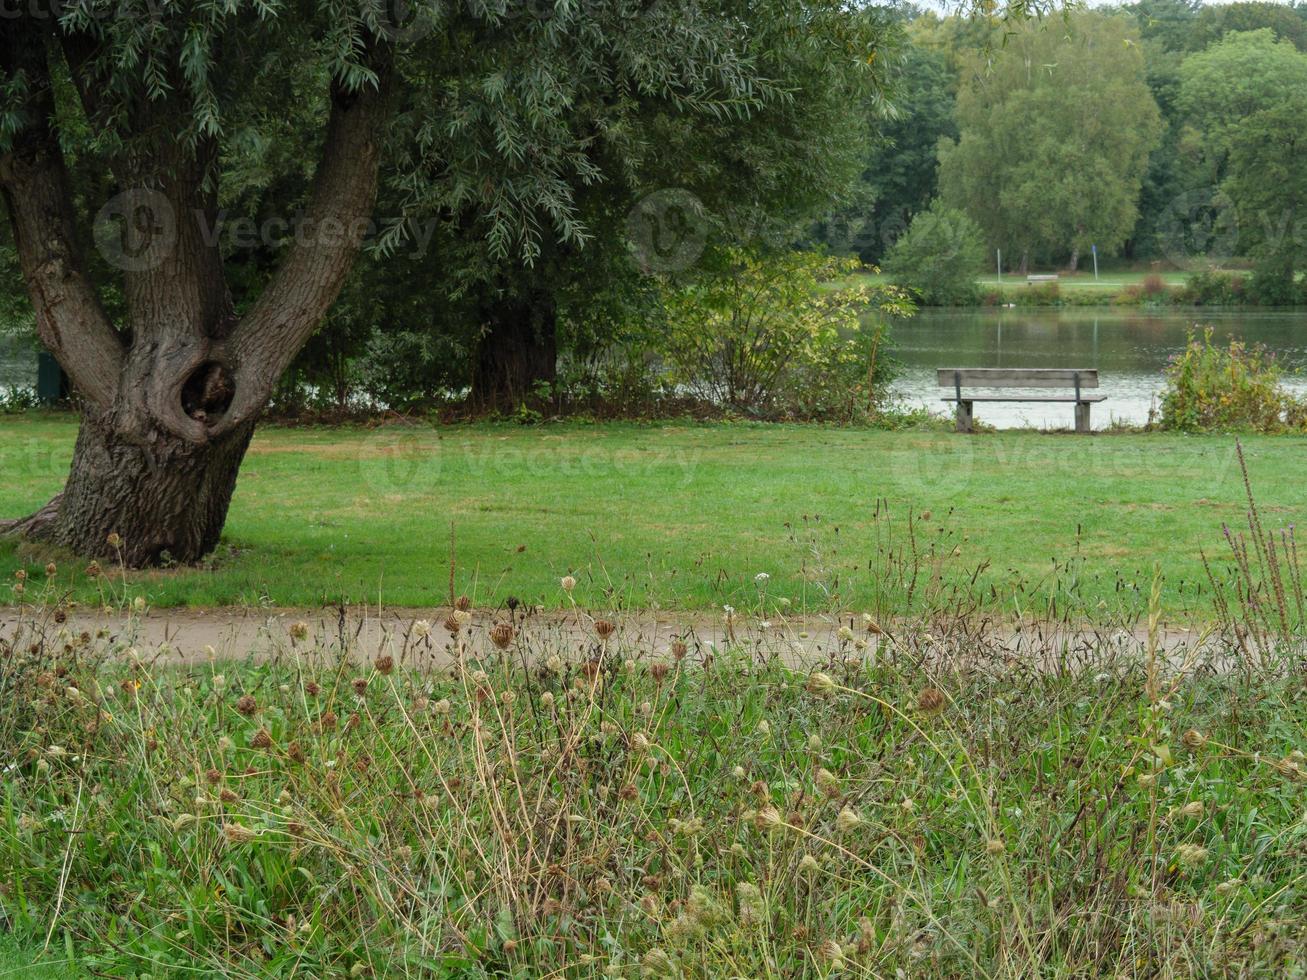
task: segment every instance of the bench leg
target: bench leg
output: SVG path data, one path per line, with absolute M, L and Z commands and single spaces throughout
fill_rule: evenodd
M 1091 430 L 1090 417 L 1091 403 L 1087 402 L 1077 402 L 1075 406 L 1075 429 L 1077 433 L 1089 433 Z
M 956 431 L 960 433 L 969 433 L 973 431 L 973 402 L 969 400 L 959 400 L 956 405 Z

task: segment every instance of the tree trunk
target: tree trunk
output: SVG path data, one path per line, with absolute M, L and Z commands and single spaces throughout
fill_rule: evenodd
M 1070 256 L 1069 267 L 1069 271 L 1073 273 L 1077 271 L 1078 266 L 1079 254 L 1080 254 L 1078 245 L 1073 245 Z
M 270 283 L 242 317 L 234 311 L 218 245 L 203 229 L 215 227 L 220 148 L 215 137 L 201 137 L 192 145 L 174 138 L 191 110 L 179 78 L 167 98 L 143 94 L 125 127 L 148 140 L 110 164 L 123 191 L 101 211 L 121 218 L 122 250 L 97 226 L 97 242 L 106 261 L 121 273 L 127 329 L 117 330 L 107 317 L 77 244 L 76 212 L 60 141 L 47 21 L 31 16 L 6 25 L 0 36 L 0 77 L 21 75 L 28 80 L 16 117 L 22 122 L 0 158 L 0 187 L 36 317 L 38 335 L 67 371 L 83 401 L 83 419 L 68 480 L 60 496 L 27 519 L 0 523 L 0 530 L 47 540 L 81 554 L 121 560 L 131 566 L 199 560 L 219 541 L 241 463 L 256 422 L 281 375 L 331 307 L 362 243 L 375 200 L 382 125 L 388 114 L 393 48 L 381 37 L 360 38 L 360 54 L 373 77 L 358 87 L 332 78 L 326 137 L 304 217 L 315 233 L 298 238 Z M 95 78 L 85 73 L 81 45 L 98 43 L 93 35 L 60 35 L 66 64 L 90 119 L 95 120 Z
M 471 403 L 479 409 L 513 408 L 532 397 L 540 383 L 552 384 L 557 376 L 556 306 L 553 297 L 544 290 L 532 290 L 523 296 L 496 299 L 483 308 L 484 332 L 479 340 L 471 392 Z
M 1023 251 L 1020 260 L 1018 268 L 1018 274 L 1024 276 L 1028 273 L 1028 252 Z
M 247 423 L 218 440 L 201 445 L 161 434 L 150 444 L 127 438 L 98 419 L 86 418 L 80 428 L 70 474 L 52 520 L 43 527 L 31 529 L 28 534 L 85 555 L 120 560 L 134 567 L 170 561 L 185 563 L 199 560 L 218 544 L 236 482 L 237 474 L 255 426 Z

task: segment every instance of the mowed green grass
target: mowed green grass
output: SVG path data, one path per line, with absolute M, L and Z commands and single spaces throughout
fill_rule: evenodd
M 314 605 L 339 601 L 427 607 L 447 601 L 451 526 L 457 543 L 456 589 L 487 605 L 513 597 L 554 607 L 568 604 L 558 579 L 569 572 L 579 579 L 575 600 L 590 607 L 747 608 L 758 601 L 757 573 L 768 573 L 767 594 L 791 598 L 795 610 L 859 609 L 884 589 L 884 553 L 907 543 L 907 512 L 930 512 L 913 533 L 917 549 L 948 553 L 940 574 L 964 579 L 978 569 L 994 604 L 1014 613 L 1067 590 L 1087 603 L 1142 603 L 1157 562 L 1165 572 L 1164 601 L 1170 611 L 1210 609 L 1199 549 L 1226 564 L 1222 524 L 1243 525 L 1246 507 L 1233 436 L 996 434 L 965 437 L 946 432 L 890 432 L 782 425 L 569 423 L 531 427 L 499 425 L 260 429 L 243 467 L 222 545 L 206 567 L 131 573 L 128 591 L 158 605 Z M 60 488 L 75 440 L 76 420 L 58 416 L 25 416 L 0 420 L 0 519 L 29 513 Z M 1245 437 L 1245 450 L 1265 525 L 1286 526 L 1307 517 L 1307 438 Z M 0 542 L 0 570 L 7 580 L 22 563 L 38 589 L 47 553 Z M 78 561 L 60 557 L 58 583 L 86 600 L 96 596 Z

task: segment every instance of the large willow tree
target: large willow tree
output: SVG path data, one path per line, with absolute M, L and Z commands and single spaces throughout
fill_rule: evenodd
M 702 120 L 714 135 L 796 97 L 783 50 L 763 59 L 756 46 L 761 35 L 795 46 L 796 62 L 811 66 L 814 50 L 848 78 L 878 85 L 876 35 L 856 29 L 860 13 L 836 0 L 604 0 L 516 3 L 488 0 L 395 4 L 372 0 L 34 0 L 0 17 L 0 184 L 40 339 L 65 368 L 81 401 L 82 422 L 64 492 L 12 529 L 88 555 L 120 552 L 129 564 L 197 560 L 217 543 L 252 430 L 282 374 L 331 307 L 369 233 L 381 169 L 399 190 L 410 224 L 414 207 L 460 217 L 484 236 L 488 256 L 530 262 L 549 244 L 583 248 L 590 236 L 576 204 L 576 189 L 612 180 L 637 180 L 642 159 L 658 156 L 657 136 L 634 125 L 641 120 Z M 308 191 L 275 271 L 237 304 L 229 280 L 232 244 L 217 234 L 225 178 L 250 172 L 247 158 L 286 118 L 302 116 L 307 105 L 314 122 L 312 161 L 287 161 L 312 171 Z M 850 28 L 822 34 L 804 28 L 836 11 Z M 94 200 L 70 176 L 70 161 L 106 192 Z M 388 221 L 379 242 L 382 251 L 406 226 Z M 661 158 L 658 173 L 664 180 L 677 169 Z

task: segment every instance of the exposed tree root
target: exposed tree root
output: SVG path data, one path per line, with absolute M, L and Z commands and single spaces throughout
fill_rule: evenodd
M 62 491 L 34 513 L 20 519 L 0 520 L 0 535 L 33 538 L 40 538 L 56 518 L 63 495 Z

